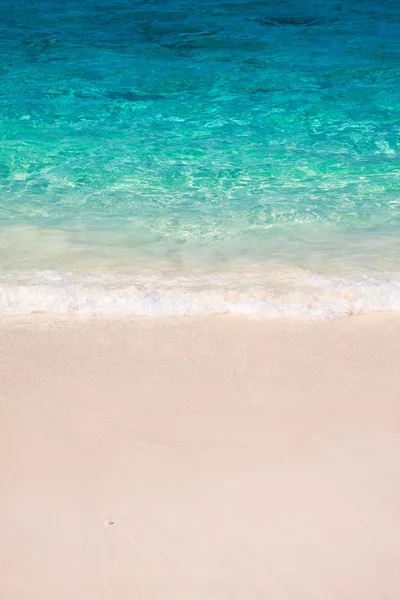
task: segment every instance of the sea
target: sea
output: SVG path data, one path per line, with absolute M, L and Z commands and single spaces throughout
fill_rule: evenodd
M 229 313 L 264 318 L 326 319 L 380 311 L 400 311 L 400 1 L 377 0 L 0 0 L 0 314 L 58 313 L 63 314 L 168 316 Z

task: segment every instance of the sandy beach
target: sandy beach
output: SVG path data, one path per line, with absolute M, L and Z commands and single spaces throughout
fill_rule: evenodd
M 400 319 L 391 313 L 323 322 L 264 321 L 229 316 L 186 319 L 126 319 L 22 317 L 0 318 L 0 512 L 1 518 L 0 565 L 0 597 L 6 600 L 329 600 L 398 600 L 400 589 Z

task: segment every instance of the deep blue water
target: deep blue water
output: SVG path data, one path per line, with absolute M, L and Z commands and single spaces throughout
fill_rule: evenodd
M 39 311 L 140 314 L 177 314 L 227 311 L 265 316 L 325 317 L 372 310 L 400 309 L 400 80 L 400 3 L 386 0 L 225 2 L 219 1 L 51 1 L 0 0 L 0 312 Z

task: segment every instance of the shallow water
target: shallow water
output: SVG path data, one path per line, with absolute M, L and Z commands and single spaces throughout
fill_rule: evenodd
M 344 2 L 317 1 L 223 2 L 104 0 L 77 2 L 68 0 L 0 2 L 0 313 L 41 311 L 113 314 L 181 314 L 231 312 L 268 316 L 328 317 L 373 310 L 400 310 L 400 179 L 399 175 L 400 91 L 398 68 L 400 61 L 400 4 L 389 1 L 348 0 Z

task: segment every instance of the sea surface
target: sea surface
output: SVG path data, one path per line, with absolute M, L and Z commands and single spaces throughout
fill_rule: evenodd
M 232 313 L 269 317 L 329 318 L 364 312 L 400 309 L 400 2 L 389 0 L 229 0 L 0 0 L 0 314 L 41 312 L 90 314 L 165 315 Z

